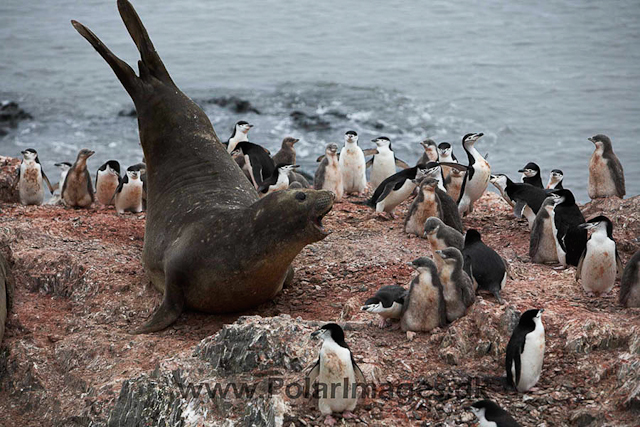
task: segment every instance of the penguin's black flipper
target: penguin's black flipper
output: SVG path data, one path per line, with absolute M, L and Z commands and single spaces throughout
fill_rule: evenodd
M 371 158 L 366 162 L 366 168 L 368 168 L 372 166 L 374 161 L 375 156 Z
M 586 249 L 585 249 L 579 259 L 576 271 L 575 277 L 576 281 L 580 279 L 581 277 L 581 273 L 582 267 L 586 254 Z
M 381 194 L 376 201 L 376 203 L 383 201 L 392 191 L 396 191 L 400 189 L 404 184 L 405 181 L 401 181 L 397 183 L 390 181 L 385 186 Z
M 513 210 L 515 216 L 519 219 L 523 217 L 523 214 L 527 204 L 525 201 L 521 200 L 517 200 Z
M 49 189 L 51 195 L 52 194 L 54 193 L 54 189 L 45 173 L 43 169 L 41 167 L 41 172 L 43 180 L 45 181 Z

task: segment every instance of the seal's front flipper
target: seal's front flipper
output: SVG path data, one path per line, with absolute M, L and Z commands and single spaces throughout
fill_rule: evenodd
M 133 331 L 132 334 L 140 334 L 160 331 L 166 328 L 175 322 L 182 312 L 184 307 L 184 295 L 182 290 L 175 280 L 167 280 L 165 287 L 164 297 L 161 305 L 157 308 L 152 317 L 145 325 L 140 328 Z
M 151 40 L 144 26 L 137 13 L 129 1 L 125 0 L 118 0 L 118 7 L 120 14 L 127 29 L 138 49 L 141 55 L 142 61 L 152 76 L 165 83 L 175 86 L 161 59 L 157 53 Z M 144 67 L 140 65 L 141 78 Z
M 112 53 L 94 33 L 82 24 L 74 20 L 71 21 L 73 26 L 94 48 L 110 66 L 124 87 L 133 99 L 135 100 L 134 96 L 139 90 L 139 80 L 134 71 L 128 64 L 120 59 Z

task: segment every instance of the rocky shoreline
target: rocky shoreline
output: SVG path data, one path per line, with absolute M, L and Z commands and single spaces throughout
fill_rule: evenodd
M 318 343 L 309 340 L 309 333 L 327 320 L 345 324 L 346 338 L 368 379 L 375 384 L 376 396 L 364 399 L 355 410 L 355 419 L 339 420 L 346 425 L 393 425 L 475 426 L 474 416 L 463 407 L 484 396 L 496 400 L 525 426 L 634 426 L 640 414 L 640 309 L 624 309 L 617 305 L 618 285 L 608 297 L 588 298 L 574 279 L 574 269 L 562 271 L 529 262 L 527 222 L 514 220 L 508 206 L 494 193 L 486 193 L 466 220 L 465 227 L 479 229 L 484 241 L 510 262 L 512 277 L 502 294 L 506 304 L 498 305 L 491 296 L 482 294 L 464 317 L 445 328 L 418 335 L 411 341 L 398 329 L 378 329 L 375 318 L 359 311 L 359 305 L 384 284 L 409 284 L 413 270 L 405 263 L 430 253 L 428 241 L 404 234 L 401 219 L 382 220 L 366 207 L 347 201 L 336 205 L 323 222 L 332 233 L 327 239 L 306 247 L 294 262 L 297 277 L 271 302 L 239 315 L 217 316 L 188 312 L 164 332 L 132 336 L 129 331 L 142 324 L 161 301 L 161 296 L 147 281 L 140 261 L 144 232 L 144 214 L 116 216 L 114 209 L 73 210 L 57 206 L 24 207 L 13 203 L 1 204 L 0 242 L 15 279 L 15 291 L 0 352 L 0 410 L 11 425 L 102 426 L 169 425 L 322 425 L 316 402 L 296 395 L 305 373 L 317 358 Z M 542 377 L 535 391 L 523 395 L 503 389 L 504 349 L 520 312 L 533 307 L 544 307 L 547 344 Z M 640 246 L 640 196 L 623 200 L 605 199 L 582 206 L 587 218 L 603 213 L 614 221 L 614 235 L 625 263 Z M 253 398 L 211 395 L 214 385 L 257 385 Z M 4 201 L 11 201 L 9 169 L 15 170 L 15 161 L 3 158 L 0 191 Z M 199 393 L 188 385 L 203 385 Z

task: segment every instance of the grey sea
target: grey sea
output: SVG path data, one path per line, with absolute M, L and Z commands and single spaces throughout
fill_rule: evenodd
M 636 0 L 603 1 L 549 0 L 544 2 L 470 1 L 386 1 L 354 2 L 333 0 L 288 2 L 268 0 L 234 1 L 184 0 L 180 1 L 134 0 L 135 5 L 176 84 L 206 110 L 220 138 L 226 140 L 235 121 L 243 119 L 255 124 L 249 138 L 275 152 L 284 136 L 299 137 L 298 161 L 308 173 L 315 172 L 315 159 L 329 142 L 342 143 L 344 131 L 354 129 L 360 134 L 361 147 L 370 147 L 372 137 L 389 136 L 399 157 L 414 164 L 421 152 L 420 141 L 427 137 L 452 143 L 456 156 L 465 160 L 460 138 L 468 132 L 484 132 L 486 136 L 476 145 L 481 153 L 488 153 L 493 173 L 504 173 L 519 181 L 517 170 L 532 160 L 541 166 L 545 183 L 551 169 L 563 169 L 566 188 L 572 189 L 580 201 L 586 202 L 587 165 L 594 146 L 586 139 L 600 132 L 610 136 L 625 171 L 628 195 L 640 194 L 640 3 Z M 106 63 L 70 25 L 71 18 L 86 24 L 119 56 L 134 66 L 138 55 L 120 19 L 115 0 L 65 0 L 47 1 L 3 0 L 0 4 L 0 100 L 13 100 L 33 116 L 0 139 L 0 155 L 19 156 L 22 148 L 37 148 L 48 176 L 57 177 L 54 162 L 73 161 L 78 150 L 85 147 L 97 151 L 89 163 L 93 171 L 104 161 L 117 158 L 125 167 L 141 160 L 136 118 L 126 115 L 134 106 Z M 219 101 L 232 96 L 249 102 L 254 110 L 239 113 Z

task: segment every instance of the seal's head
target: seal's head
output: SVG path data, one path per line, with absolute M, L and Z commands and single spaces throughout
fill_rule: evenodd
M 332 208 L 335 198 L 332 192 L 324 190 L 298 189 L 273 192 L 253 205 L 255 216 L 256 232 L 268 230 L 272 236 L 273 241 L 279 241 L 302 247 L 306 245 L 323 239 L 330 234 L 323 226 L 322 219 Z

